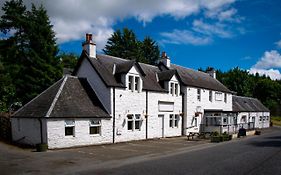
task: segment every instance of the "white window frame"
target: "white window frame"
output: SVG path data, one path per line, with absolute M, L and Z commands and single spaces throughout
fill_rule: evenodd
M 224 93 L 224 102 L 227 103 L 227 93 Z
M 179 127 L 179 123 L 180 119 L 179 114 L 169 114 L 169 128 L 178 128 Z
M 127 114 L 127 130 L 130 131 L 140 131 L 142 126 L 142 124 L 143 118 L 142 120 L 141 114 Z M 128 126 L 129 126 L 128 123 L 131 122 L 132 122 L 132 129 L 129 129 Z M 136 123 L 139 122 L 139 128 L 136 128 L 137 124 L 136 126 Z M 132 118 L 129 118 L 130 115 Z
M 175 95 L 178 96 L 179 96 L 179 84 L 177 83 L 174 84 L 175 90 Z
M 90 135 L 99 136 L 101 135 L 101 125 L 102 127 L 101 120 L 99 119 L 93 119 L 89 121 L 89 133 Z M 93 127 L 97 127 L 98 129 L 98 133 L 94 134 L 91 134 L 91 128 Z M 98 123 L 95 123 L 96 122 Z
M 75 135 L 75 120 L 65 120 L 65 136 L 68 137 L 74 137 Z M 66 128 L 72 128 L 72 135 L 66 135 Z M 67 123 L 70 122 L 72 123 Z
M 201 101 L 201 89 L 198 88 L 197 91 L 197 101 Z
M 141 77 L 137 75 L 133 74 L 130 74 L 126 77 L 128 77 L 127 89 L 130 91 L 135 92 L 140 92 L 142 88 L 141 85 Z
M 222 93 L 220 92 L 215 92 L 215 100 L 218 101 L 222 101 Z

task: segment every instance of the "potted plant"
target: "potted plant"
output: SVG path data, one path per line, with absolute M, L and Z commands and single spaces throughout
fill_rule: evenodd
M 36 151 L 39 152 L 43 152 L 47 151 L 48 147 L 48 145 L 44 143 L 39 143 L 41 144 L 36 144 Z

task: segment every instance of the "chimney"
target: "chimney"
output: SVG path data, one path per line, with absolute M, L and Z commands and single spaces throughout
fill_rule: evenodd
M 88 33 L 86 35 L 86 41 L 82 43 L 84 44 L 82 44 L 83 50 L 84 50 L 88 53 L 89 57 L 96 58 L 96 45 L 93 41 L 92 38 L 92 34 Z
M 162 52 L 160 63 L 161 61 L 166 67 L 170 68 L 170 64 L 171 64 L 170 59 L 167 55 L 166 52 Z
M 216 72 L 214 68 L 210 67 L 208 69 L 207 67 L 206 73 L 208 74 L 215 79 L 216 79 Z

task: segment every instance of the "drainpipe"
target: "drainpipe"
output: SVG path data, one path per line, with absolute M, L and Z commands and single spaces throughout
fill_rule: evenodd
M 148 139 L 148 90 L 146 90 L 146 117 L 145 115 L 146 121 L 146 139 Z
M 40 136 L 41 144 L 43 144 L 43 129 L 42 118 L 38 118 L 40 125 Z
M 184 130 L 185 126 L 184 121 L 185 123 L 184 115 L 185 111 L 184 110 L 184 99 L 185 95 L 186 94 L 182 93 L 182 136 L 186 135 L 185 134 L 184 132 L 185 128 Z
M 115 87 L 113 87 L 113 143 L 115 143 Z

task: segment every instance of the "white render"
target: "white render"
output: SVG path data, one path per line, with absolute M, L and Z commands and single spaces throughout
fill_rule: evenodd
M 225 103 L 224 98 L 220 99 L 216 99 L 216 93 L 222 93 L 223 95 L 226 93 L 211 90 L 212 92 L 213 93 L 212 97 L 212 101 L 209 101 L 209 92 L 210 90 L 206 89 L 191 87 L 182 87 L 182 90 L 185 95 L 184 98 L 184 105 L 185 125 L 184 123 L 185 130 L 185 134 L 187 134 L 190 132 L 199 132 L 200 130 L 200 124 L 202 124 L 202 119 L 204 115 L 204 110 L 214 110 L 231 111 L 232 109 L 232 94 L 227 94 L 227 99 Z M 200 102 L 197 98 L 197 90 L 200 89 L 201 93 L 201 99 Z M 199 116 L 196 117 L 194 113 L 199 112 Z M 197 125 L 196 127 L 195 121 L 197 117 Z
M 47 132 L 48 138 L 47 142 L 48 146 L 49 149 L 62 148 L 80 146 L 99 144 L 113 143 L 112 142 L 112 120 L 110 119 L 102 119 L 101 122 L 101 134 L 99 135 L 90 135 L 89 130 L 89 123 L 91 118 L 87 119 L 74 119 L 75 123 L 74 136 L 65 136 L 65 120 L 68 120 L 66 119 L 62 119 L 58 118 L 60 119 L 49 119 L 47 122 Z
M 96 93 L 96 94 L 108 112 L 110 113 L 112 112 L 111 103 L 111 88 L 108 88 L 104 83 L 100 77 L 97 73 L 92 67 L 90 63 L 87 59 L 84 59 L 77 73 L 77 76 L 80 77 L 87 78 L 92 88 Z

